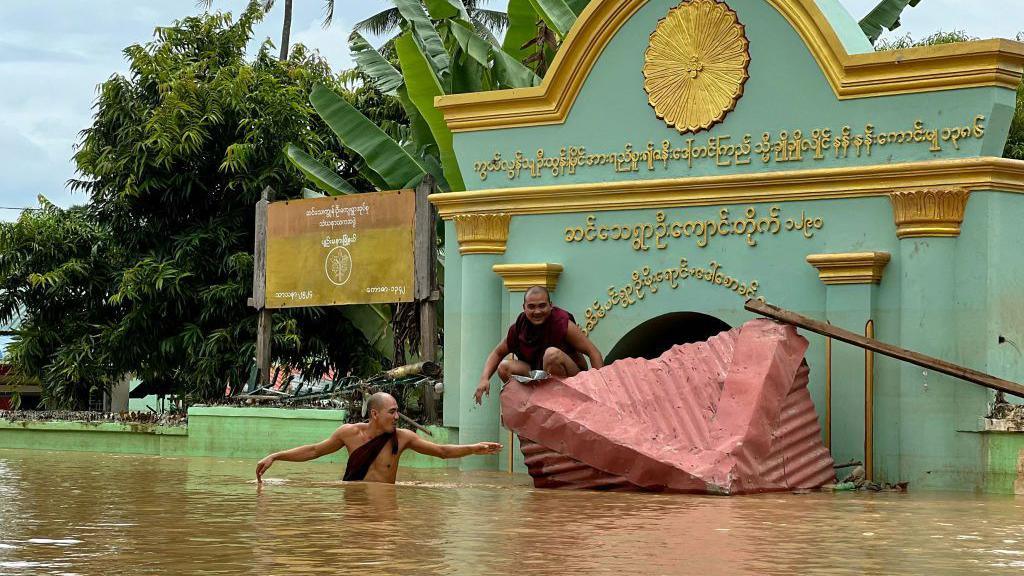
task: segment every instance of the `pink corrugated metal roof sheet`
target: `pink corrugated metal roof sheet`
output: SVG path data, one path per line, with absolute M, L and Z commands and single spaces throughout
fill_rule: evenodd
M 833 479 L 833 461 L 821 441 L 816 414 L 807 389 L 808 370 L 803 358 L 807 343 L 793 328 L 766 320 L 755 320 L 703 342 L 674 347 L 655 360 L 627 359 L 564 380 L 554 379 L 528 386 L 512 381 L 502 391 L 503 421 L 521 437 L 528 467 L 538 487 L 635 489 L 732 494 L 816 487 Z

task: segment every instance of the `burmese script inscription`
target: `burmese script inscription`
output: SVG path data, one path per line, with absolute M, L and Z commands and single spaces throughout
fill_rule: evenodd
M 676 289 L 685 281 L 699 281 L 731 291 L 744 300 L 751 298 L 762 298 L 756 295 L 760 285 L 757 280 L 743 281 L 725 273 L 722 266 L 715 261 L 711 261 L 707 267 L 691 267 L 686 258 L 680 258 L 679 266 L 660 270 L 653 270 L 648 266 L 633 271 L 630 280 L 621 287 L 610 286 L 607 291 L 608 299 L 597 298 L 584 312 L 585 322 L 581 329 L 586 335 L 595 329 L 598 323 L 617 307 L 628 308 L 663 289 Z
M 950 147 L 959 151 L 961 141 L 983 138 L 985 116 L 978 115 L 963 125 L 929 128 L 919 119 L 911 127 L 895 130 L 883 130 L 869 123 L 859 132 L 855 132 L 847 125 L 838 130 L 827 128 L 784 130 L 777 133 L 763 132 L 758 140 L 749 132 L 738 138 L 731 135 L 708 136 L 704 138 L 688 137 L 679 144 L 667 139 L 658 145 L 650 141 L 642 148 L 627 142 L 622 151 L 591 152 L 584 146 L 564 146 L 554 156 L 541 147 L 531 158 L 517 150 L 511 158 L 505 158 L 497 151 L 491 159 L 474 162 L 474 170 L 483 181 L 495 173 L 503 174 L 510 180 L 531 177 L 575 175 L 577 171 L 598 168 L 618 173 L 664 170 L 683 162 L 689 170 L 697 164 L 712 164 L 720 168 L 753 164 L 784 164 L 820 161 L 829 158 L 843 160 L 853 157 L 870 157 L 874 153 L 897 146 L 921 146 L 936 154 Z
M 821 217 L 808 216 L 803 210 L 797 218 L 780 219 L 781 208 L 772 206 L 766 215 L 758 216 L 756 207 L 747 207 L 742 218 L 731 218 L 729 208 L 720 209 L 718 219 L 676 221 L 668 222 L 664 211 L 657 212 L 654 222 L 631 224 L 599 224 L 595 215 L 587 215 L 585 226 L 565 228 L 564 241 L 571 243 L 602 241 L 630 241 L 634 251 L 648 251 L 652 245 L 658 249 L 667 249 L 669 240 L 683 237 L 694 238 L 698 247 L 706 247 L 713 236 L 729 236 L 744 237 L 746 244 L 752 247 L 757 245 L 758 237 L 766 234 L 776 235 L 783 231 L 798 232 L 806 239 L 812 238 L 816 230 L 822 229 L 824 224 Z

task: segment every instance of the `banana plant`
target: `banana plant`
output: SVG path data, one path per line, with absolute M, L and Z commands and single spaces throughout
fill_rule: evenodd
M 863 18 L 859 22 L 860 27 L 873 45 L 885 29 L 892 31 L 901 25 L 900 18 L 903 12 L 908 6 L 913 7 L 917 6 L 921 0 L 882 0 Z
M 339 95 L 324 87 L 316 87 L 309 98 L 313 106 L 345 146 L 363 159 L 369 180 L 383 189 L 415 185 L 424 174 L 433 174 L 443 190 L 464 190 L 465 186 L 455 157 L 452 134 L 433 103 L 438 96 L 463 92 L 536 86 L 541 79 L 514 56 L 507 53 L 491 34 L 474 25 L 462 0 L 393 0 L 402 21 L 401 33 L 394 41 L 398 68 L 356 31 L 349 38 L 350 49 L 360 71 L 368 77 L 380 91 L 399 99 L 410 121 L 410 142 L 397 142 L 388 136 Z M 320 189 L 329 194 L 350 192 L 348 184 L 330 176 L 331 170 L 294 146 L 287 146 L 285 156 Z

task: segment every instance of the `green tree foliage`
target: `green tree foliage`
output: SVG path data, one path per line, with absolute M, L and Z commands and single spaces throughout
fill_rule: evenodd
M 101 341 L 121 309 L 108 301 L 110 282 L 124 258 L 109 229 L 95 222 L 83 206 L 62 210 L 40 196 L 40 210 L 24 211 L 17 221 L 0 223 L 0 322 L 6 325 L 18 324 L 17 334 L 7 349 L 6 361 L 11 363 L 22 378 L 41 383 L 44 403 L 56 407 L 77 407 L 96 389 L 106 386 L 112 373 L 113 360 Z
M 22 332 L 12 347 L 12 357 L 23 372 L 38 376 L 46 388 L 48 406 L 81 406 L 84 391 L 131 373 L 158 389 L 186 393 L 196 400 L 222 396 L 226 385 L 244 382 L 254 355 L 256 314 L 245 302 L 252 292 L 254 207 L 265 187 L 279 192 L 271 200 L 300 196 L 304 177 L 283 158 L 285 143 L 292 142 L 357 187 L 373 186 L 360 175 L 361 159 L 347 154 L 306 100 L 313 86 L 326 85 L 343 92 L 326 63 L 297 45 L 287 61 L 275 59 L 266 44 L 251 61 L 245 49 L 263 9 L 254 1 L 236 22 L 222 14 L 186 18 L 156 32 L 156 41 L 125 49 L 131 73 L 114 76 L 100 86 L 92 126 L 83 131 L 74 159 L 80 175 L 70 185 L 88 195 L 88 205 L 63 212 L 50 206 L 2 230 L 4 260 L 0 270 L 0 313 L 23 313 Z M 328 369 L 366 373 L 378 369 L 381 358 L 339 308 L 307 308 L 275 313 L 274 352 L 280 361 L 306 369 L 314 377 Z M 360 96 L 347 94 L 358 106 Z
M 883 39 L 876 44 L 876 50 L 890 50 L 905 49 L 914 47 L 972 41 L 977 39 L 960 30 L 939 31 L 921 39 L 915 40 L 909 34 L 893 39 Z M 1024 81 L 1018 87 L 1017 91 L 1015 109 L 1003 155 L 1004 157 L 1013 159 L 1024 160 Z M 1024 42 L 1024 33 L 1018 33 L 1016 39 Z

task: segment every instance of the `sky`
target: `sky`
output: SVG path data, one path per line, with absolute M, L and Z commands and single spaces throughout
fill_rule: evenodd
M 127 46 L 152 40 L 154 28 L 202 11 L 193 0 L 0 0 L 0 77 L 4 82 L 0 94 L 0 208 L 0 220 L 16 219 L 20 211 L 5 209 L 37 206 L 36 198 L 39 194 L 62 206 L 85 203 L 85 196 L 68 190 L 65 181 L 75 176 L 72 158 L 79 131 L 90 125 L 97 85 L 116 73 L 128 72 L 122 51 Z M 906 9 L 901 29 L 882 37 L 910 34 L 920 38 L 938 30 L 958 29 L 980 38 L 1002 37 L 1011 38 L 1024 29 L 1024 13 L 1019 0 L 923 0 L 917 7 Z M 336 71 L 351 67 L 346 39 L 354 23 L 392 5 L 385 0 L 338 0 L 331 28 L 321 28 L 323 0 L 295 0 L 291 41 L 319 50 Z M 284 1 L 280 0 L 256 30 L 254 48 L 266 38 L 279 41 Z M 839 0 L 856 19 L 862 17 L 878 0 Z M 246 4 L 244 0 L 213 0 L 213 9 L 239 13 Z M 493 0 L 487 7 L 503 10 L 507 0 Z

